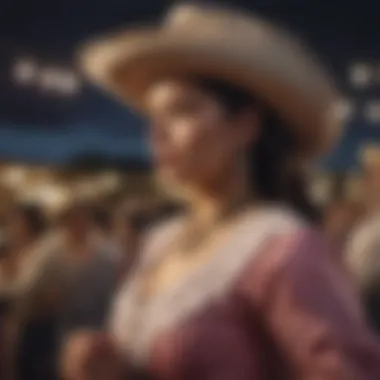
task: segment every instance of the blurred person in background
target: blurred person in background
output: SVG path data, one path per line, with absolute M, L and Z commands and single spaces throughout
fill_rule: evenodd
M 107 208 L 102 205 L 95 205 L 93 210 L 94 226 L 94 238 L 99 240 L 98 245 L 104 245 L 105 247 L 110 246 L 106 249 L 110 249 L 112 244 L 112 213 Z
M 98 206 L 92 202 L 82 201 L 75 201 L 64 214 L 61 224 L 62 239 L 60 245 L 57 249 L 57 263 L 59 267 L 62 291 L 64 295 L 64 304 L 60 317 L 60 325 L 62 336 L 65 337 L 70 331 L 82 328 L 102 328 L 109 311 L 109 306 L 116 284 L 120 263 L 114 257 L 110 242 L 99 235 L 99 221 Z M 102 228 L 104 221 L 102 217 Z
M 148 208 L 138 200 L 124 202 L 120 209 L 115 211 L 114 236 L 116 246 L 116 250 L 120 264 L 120 280 L 122 281 L 128 275 L 138 259 L 143 243 L 143 238 L 149 224 L 153 222 L 152 217 L 153 211 Z
M 57 357 L 62 340 L 69 331 L 81 328 L 101 328 L 108 313 L 109 305 L 116 283 L 119 263 L 112 256 L 104 235 L 104 219 L 99 217 L 97 205 L 91 202 L 78 201 L 73 203 L 62 219 L 61 225 L 40 241 L 45 228 L 45 222 L 39 209 L 33 205 L 23 205 L 16 208 L 9 219 L 8 228 L 8 251 L 1 264 L 0 296 L 11 301 L 10 307 L 11 311 L 6 324 L 6 350 L 9 357 L 8 361 L 13 364 L 9 370 L 9 378 L 28 379 L 57 379 Z
M 369 146 L 364 150 L 362 158 L 364 198 L 365 202 L 365 212 L 360 222 L 353 231 L 347 245 L 347 262 L 361 293 L 368 315 L 375 329 L 380 333 L 380 146 Z
M 311 159 L 334 141 L 339 123 L 334 107 L 339 98 L 329 79 L 304 49 L 289 34 L 254 16 L 214 6 L 186 4 L 175 8 L 163 26 L 102 39 L 91 44 L 84 50 L 84 67 L 91 78 L 147 113 L 151 123 L 150 136 L 157 172 L 161 179 L 187 206 L 185 213 L 158 226 L 147 241 L 140 265 L 122 287 L 117 297 L 108 332 L 78 332 L 68 341 L 62 360 L 63 377 L 70 380 L 115 379 L 279 380 L 292 378 L 334 380 L 378 380 L 380 376 L 380 354 L 378 342 L 365 324 L 358 301 L 345 273 L 331 258 L 333 254 L 325 236 L 314 226 L 316 214 L 308 199 L 305 168 Z
M 15 376 L 19 379 L 38 379 L 42 377 L 48 379 L 53 378 L 51 363 L 53 358 L 52 354 L 56 347 L 56 321 L 54 317 L 54 310 L 56 309 L 54 287 L 50 287 L 49 259 L 43 243 L 48 224 L 41 208 L 37 205 L 28 203 L 16 206 L 11 213 L 6 224 L 7 246 L 5 254 L 0 265 L 0 296 L 3 302 L 7 302 L 7 314 L 5 326 L 6 346 L 8 365 L 8 373 L 4 376 L 11 378 Z
M 353 229 L 355 228 L 363 213 L 363 207 L 361 203 L 349 200 L 342 199 L 333 201 L 325 207 L 324 218 L 324 226 L 329 236 L 338 249 L 337 250 L 340 254 L 344 254 L 349 237 Z M 339 257 L 340 260 L 345 261 L 344 257 Z

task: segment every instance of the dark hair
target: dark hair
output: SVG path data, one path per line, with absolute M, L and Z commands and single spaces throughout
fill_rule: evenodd
M 80 215 L 85 217 L 88 222 L 94 226 L 104 231 L 109 231 L 111 227 L 111 221 L 110 214 L 106 208 L 96 202 L 89 200 L 74 200 L 63 212 L 61 216 L 60 220 L 62 224 L 66 224 L 71 221 L 71 218 L 75 218 Z
M 140 202 L 136 200 L 137 201 L 132 201 L 124 203 L 121 208 L 118 214 L 120 220 L 131 228 L 137 233 L 143 232 L 153 220 L 153 212 L 148 205 L 145 205 Z
M 39 205 L 32 203 L 23 203 L 16 206 L 13 211 L 15 215 L 20 215 L 25 221 L 34 237 L 38 237 L 45 232 L 48 226 L 47 219 L 42 209 Z
M 183 213 L 184 209 L 183 205 L 177 203 L 170 200 L 166 200 L 157 205 L 154 212 L 154 218 L 153 218 L 155 223 L 159 223 L 160 221 L 169 219 L 173 217 L 173 216 L 177 216 Z
M 110 212 L 104 207 L 103 206 L 94 207 L 94 208 L 92 212 L 94 223 L 96 227 L 105 232 L 109 232 L 111 229 L 112 225 Z
M 252 189 L 259 198 L 265 201 L 272 201 L 285 203 L 310 220 L 315 221 L 319 220 L 318 212 L 309 198 L 306 181 L 303 175 L 294 163 L 300 149 L 300 143 L 287 124 L 272 109 L 261 102 L 247 91 L 238 87 L 213 78 L 195 78 L 191 81 L 206 92 L 214 95 L 226 109 L 229 114 L 234 114 L 246 109 L 258 109 L 261 113 L 262 126 L 258 141 L 255 141 L 248 153 L 248 158 L 250 166 L 249 173 Z

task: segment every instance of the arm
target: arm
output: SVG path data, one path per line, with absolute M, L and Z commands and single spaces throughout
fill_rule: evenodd
M 303 379 L 314 380 L 380 380 L 380 355 L 379 346 L 363 320 L 358 300 L 342 268 L 333 261 L 334 256 L 329 246 L 317 232 L 303 232 L 300 236 L 287 243 L 276 243 L 268 254 L 280 257 L 274 270 L 267 272 L 266 276 L 268 280 L 261 290 L 260 298 L 255 300 L 260 302 L 264 319 L 280 350 L 288 360 L 296 375 Z

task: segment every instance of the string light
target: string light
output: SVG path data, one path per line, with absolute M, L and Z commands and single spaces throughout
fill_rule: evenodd
M 374 123 L 379 123 L 380 121 L 380 100 L 373 100 L 366 104 L 364 112 L 365 112 L 365 116 L 369 122 Z
M 32 60 L 28 59 L 22 59 L 18 61 L 14 64 L 13 71 L 13 77 L 17 84 L 27 85 L 34 82 L 35 79 L 37 74 L 37 67 L 36 63 Z
M 366 63 L 353 63 L 349 68 L 349 78 L 351 82 L 351 84 L 357 88 L 365 88 L 369 86 L 372 82 L 374 78 L 374 68 L 370 65 Z
M 39 77 L 39 84 L 41 89 L 47 91 L 55 91 L 65 95 L 74 95 L 80 91 L 80 85 L 79 81 L 74 73 L 67 71 L 54 68 L 49 68 L 41 70 Z
M 81 86 L 81 82 L 76 73 L 69 69 L 52 66 L 48 66 L 40 64 L 31 59 L 22 58 L 16 61 L 13 66 L 12 73 L 16 85 L 22 86 L 30 88 L 34 88 L 40 91 L 53 93 L 65 96 L 74 96 L 80 93 Z

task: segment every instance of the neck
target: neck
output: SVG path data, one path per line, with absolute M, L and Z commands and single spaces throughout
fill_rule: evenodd
M 189 200 L 190 210 L 190 215 L 195 222 L 201 225 L 208 225 L 215 222 L 216 220 L 233 211 L 250 200 L 250 196 L 247 184 L 244 176 L 233 175 L 229 179 L 207 187 L 199 188 L 193 191 L 192 195 Z

